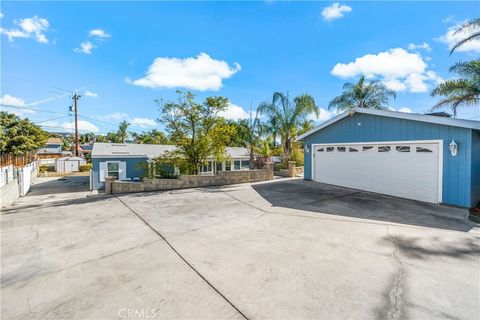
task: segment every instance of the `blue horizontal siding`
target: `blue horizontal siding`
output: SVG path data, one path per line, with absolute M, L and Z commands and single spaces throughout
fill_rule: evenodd
M 480 131 L 472 130 L 472 171 L 471 175 L 472 179 L 471 198 L 472 205 L 476 205 L 480 200 Z
M 304 139 L 305 145 L 312 151 L 311 145 L 321 143 L 346 143 L 384 141 L 436 140 L 444 140 L 443 151 L 444 156 L 443 163 L 443 181 L 442 202 L 446 204 L 467 207 L 472 204 L 472 148 L 472 129 L 448 126 L 402 119 L 356 113 L 352 116 L 348 116 L 312 134 Z M 311 180 L 311 153 L 305 153 L 305 180 Z M 453 138 L 458 145 L 458 154 L 454 158 L 449 152 L 448 145 Z M 477 163 L 475 168 L 478 172 L 478 157 Z M 480 149 L 476 149 L 478 155 Z M 480 182 L 476 181 L 477 187 Z
M 100 181 L 99 175 L 100 167 L 100 162 L 113 161 L 119 161 L 126 162 L 126 178 L 131 179 L 137 177 L 143 177 L 145 173 L 144 169 L 142 169 L 141 165 L 146 163 L 147 158 L 123 158 L 113 157 L 111 158 L 96 158 L 92 159 L 93 188 L 96 190 L 104 188 L 104 183 Z

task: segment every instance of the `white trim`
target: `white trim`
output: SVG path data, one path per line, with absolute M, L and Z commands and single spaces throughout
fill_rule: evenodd
M 354 108 L 354 109 L 346 111 L 325 122 L 301 135 L 296 140 L 302 140 L 312 134 L 344 118 L 349 115 L 354 115 L 354 113 L 358 113 L 365 114 L 388 117 L 431 123 L 450 126 L 467 128 L 471 129 L 480 130 L 480 121 L 459 119 L 455 119 L 443 117 L 403 112 L 382 110 L 378 110 L 363 108 Z
M 311 180 L 315 182 L 314 171 L 315 162 L 314 160 L 315 148 L 319 146 L 329 146 L 333 145 L 337 146 L 360 145 L 380 145 L 385 144 L 389 145 L 412 144 L 438 144 L 438 188 L 437 197 L 438 203 L 442 203 L 443 195 L 443 148 L 444 142 L 441 138 L 437 140 L 418 140 L 396 141 L 381 141 L 367 142 L 331 143 L 316 143 L 310 145 L 311 161 Z

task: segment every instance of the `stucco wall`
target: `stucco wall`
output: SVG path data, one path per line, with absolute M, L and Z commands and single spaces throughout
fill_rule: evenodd
M 304 141 L 311 153 L 305 153 L 305 168 L 304 177 L 307 181 L 312 179 L 312 168 L 311 145 L 317 143 L 335 143 L 389 141 L 434 140 L 443 140 L 443 203 L 458 206 L 469 207 L 472 203 L 472 129 L 455 127 L 387 117 L 355 113 L 353 116 L 349 116 L 305 138 Z M 448 145 L 453 138 L 459 146 L 458 156 L 452 157 L 448 149 Z
M 147 179 L 141 182 L 112 181 L 112 193 L 125 193 L 151 191 L 180 189 L 200 187 L 215 186 L 262 181 L 273 179 L 273 164 L 268 169 L 262 170 L 230 171 L 226 172 L 220 172 L 216 175 L 196 176 L 182 176 L 178 179 Z

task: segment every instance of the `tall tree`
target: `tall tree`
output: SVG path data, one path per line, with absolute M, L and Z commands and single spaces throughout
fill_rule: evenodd
M 284 156 L 286 161 L 290 159 L 292 142 L 296 137 L 301 127 L 301 125 L 309 115 L 313 113 L 318 117 L 319 113 L 319 109 L 315 104 L 314 98 L 308 94 L 305 94 L 295 97 L 292 102 L 286 94 L 279 92 L 275 92 L 272 99 L 272 102 L 264 102 L 260 104 L 257 110 L 260 114 L 264 114 L 268 116 L 270 120 L 277 124 L 278 132 L 281 138 Z
M 457 49 L 472 41 L 476 40 L 480 40 L 480 18 L 476 18 L 469 21 L 460 26 L 454 33 L 454 35 L 463 33 L 466 37 L 462 39 L 451 48 L 450 54 L 451 54 Z
M 128 136 L 128 127 L 131 125 L 126 121 L 122 121 L 119 125 L 119 127 L 117 131 L 117 138 L 119 143 L 123 143 L 127 140 Z
M 395 98 L 396 96 L 395 92 L 389 89 L 379 81 L 367 81 L 364 76 L 361 76 L 357 83 L 348 82 L 344 84 L 342 94 L 331 100 L 328 109 L 335 109 L 339 112 L 355 108 L 367 108 L 381 110 L 385 109 L 391 97 Z
M 228 125 L 223 118 L 219 116 L 219 112 L 226 110 L 228 103 L 228 99 L 223 97 L 207 97 L 203 103 L 197 103 L 193 94 L 189 92 L 177 91 L 179 95 L 178 101 L 165 103 L 159 100 L 156 100 L 162 116 L 159 120 L 164 125 L 172 143 L 176 146 L 175 150 L 167 153 L 165 158 L 178 166 L 183 173 L 193 174 L 197 174 L 201 166 L 211 157 L 219 160 L 225 158 L 225 145 L 227 145 L 231 136 L 235 131 L 234 127 Z
M 146 144 L 169 144 L 169 140 L 165 133 L 156 129 L 151 130 L 140 134 L 136 133 L 132 133 L 133 138 L 135 142 L 135 143 Z
M 458 107 L 467 107 L 478 106 L 480 102 L 480 59 L 467 62 L 460 62 L 454 65 L 449 70 L 457 75 L 456 79 L 445 81 L 437 86 L 431 93 L 432 96 L 445 96 L 431 109 L 433 110 L 450 107 L 455 118 Z
M 38 149 L 44 146 L 49 136 L 49 134 L 38 126 L 34 124 L 27 119 L 21 119 L 16 115 L 5 112 L 0 112 L 0 152 L 5 153 L 10 153 L 16 156 L 19 156 Z

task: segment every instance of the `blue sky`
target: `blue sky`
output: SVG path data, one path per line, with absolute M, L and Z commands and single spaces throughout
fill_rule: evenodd
M 319 123 L 335 114 L 326 110 L 330 100 L 340 93 L 344 82 L 357 80 L 360 75 L 380 80 L 397 91 L 397 99 L 391 101 L 391 107 L 402 111 L 425 112 L 437 101 L 428 94 L 436 82 L 452 77 L 447 68 L 457 61 L 478 58 L 480 43 L 476 42 L 449 57 L 449 47 L 456 39 L 452 32 L 455 25 L 480 15 L 478 2 L 282 2 L 278 1 L 256 2 L 193 2 L 181 3 L 159 2 L 47 2 L 2 2 L 1 8 L 1 102 L 28 108 L 66 113 L 71 102 L 66 92 L 51 87 L 75 90 L 84 94 L 79 103 L 81 129 L 102 133 L 115 129 L 115 124 L 124 119 L 132 123 L 132 130 L 139 131 L 160 127 L 154 120 L 160 116 L 153 99 L 174 99 L 176 89 L 192 90 L 201 101 L 205 96 L 220 95 L 228 97 L 232 104 L 225 116 L 236 119 L 246 116 L 251 105 L 254 110 L 261 101 L 270 100 L 274 91 L 288 92 L 292 97 L 305 92 L 312 94 L 322 111 Z M 47 129 L 63 131 L 71 126 L 71 117 L 66 115 L 15 109 Z M 479 119 L 478 109 L 461 111 L 457 117 Z

